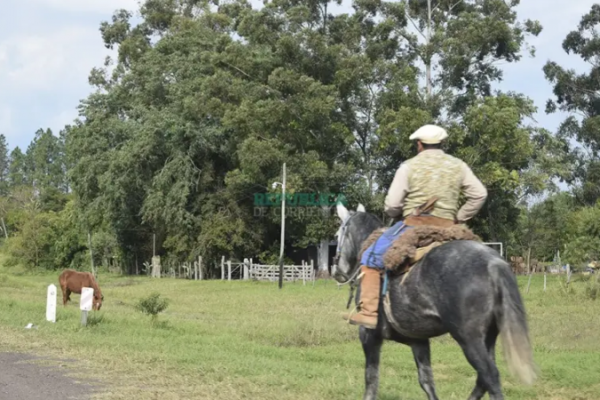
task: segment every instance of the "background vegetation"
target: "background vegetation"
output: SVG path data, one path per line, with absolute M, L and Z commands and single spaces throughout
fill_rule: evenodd
M 258 9 L 246 1 L 148 0 L 141 2 L 139 19 L 122 9 L 99 28 L 106 47 L 118 49 L 118 57 L 93 70 L 88 78 L 94 92 L 80 102 L 80 119 L 57 134 L 41 128 L 27 149 L 8 151 L 5 137 L 0 135 L 0 212 L 4 250 L 12 264 L 21 263 L 32 269 L 81 268 L 89 263 L 90 243 L 96 265 L 136 273 L 152 255 L 154 241 L 165 263 L 190 261 L 201 255 L 210 269 L 221 257 L 270 261 L 279 249 L 279 222 L 276 213 L 261 219 L 253 215 L 254 194 L 278 191 L 270 185 L 280 179 L 282 162 L 288 163 L 288 192 L 344 193 L 352 206 L 360 202 L 381 216 L 383 196 L 399 164 L 416 153 L 407 136 L 423 123 L 440 123 L 451 132 L 446 150 L 466 161 L 486 185 L 491 195 L 472 228 L 486 240 L 505 242 L 509 255 L 525 255 L 531 248 L 532 258 L 548 261 L 560 250 L 564 261 L 576 266 L 597 258 L 600 238 L 600 119 L 598 68 L 599 44 L 594 30 L 600 17 L 600 6 L 594 5 L 564 41 L 564 50 L 589 62 L 590 70 L 580 75 L 549 61 L 542 72 L 556 93 L 547 106 L 547 112 L 565 111 L 572 115 L 553 133 L 533 121 L 534 104 L 522 94 L 494 89 L 502 76 L 501 63 L 515 63 L 534 51 L 526 41 L 543 30 L 538 21 L 521 21 L 515 11 L 518 0 L 436 0 L 430 17 L 424 1 L 412 0 L 395 1 L 356 0 L 353 14 L 331 14 L 328 0 L 275 0 Z M 286 245 L 301 247 L 332 237 L 337 224 L 330 211 L 322 214 L 288 216 Z

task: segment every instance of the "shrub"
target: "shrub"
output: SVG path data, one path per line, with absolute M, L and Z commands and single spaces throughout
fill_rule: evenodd
M 169 302 L 167 299 L 161 298 L 159 293 L 151 293 L 148 297 L 141 299 L 138 303 L 136 307 L 142 313 L 150 315 L 153 321 L 155 321 L 159 313 L 163 312 L 168 306 Z

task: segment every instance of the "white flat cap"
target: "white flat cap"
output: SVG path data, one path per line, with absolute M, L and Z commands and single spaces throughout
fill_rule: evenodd
M 409 138 L 411 140 L 419 140 L 423 143 L 428 144 L 436 144 L 449 137 L 445 129 L 436 125 L 424 125 L 414 132 Z

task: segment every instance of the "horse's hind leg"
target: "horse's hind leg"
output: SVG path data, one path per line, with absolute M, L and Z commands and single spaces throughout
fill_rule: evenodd
M 359 334 L 366 360 L 365 373 L 365 390 L 363 400 L 375 400 L 377 396 L 378 385 L 379 381 L 379 370 L 380 356 L 383 339 L 380 332 L 371 329 L 367 329 L 361 326 L 359 329 Z
M 486 391 L 488 392 L 491 400 L 505 400 L 501 390 L 499 373 L 495 363 L 495 356 L 491 354 L 495 349 L 495 343 L 497 336 L 497 332 L 491 331 L 486 336 L 486 338 L 480 337 L 470 337 L 459 341 L 466 357 L 469 362 L 478 373 L 476 385 L 468 400 L 478 400 L 482 398 Z
M 485 343 L 489 357 L 490 357 L 494 365 L 496 361 L 495 356 L 495 348 L 498 335 L 499 334 L 497 326 L 493 324 L 488 331 L 486 336 Z M 480 400 L 484 396 L 487 391 L 485 387 L 484 383 L 481 379 L 478 374 L 476 385 L 471 394 L 468 400 Z
M 430 348 L 430 343 L 428 339 L 410 344 L 418 370 L 418 377 L 420 385 L 427 395 L 429 400 L 439 400 L 435 392 L 435 389 L 431 365 Z

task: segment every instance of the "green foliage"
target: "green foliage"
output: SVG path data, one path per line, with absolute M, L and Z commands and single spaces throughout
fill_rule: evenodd
M 588 13 L 583 15 L 576 30 L 569 33 L 563 41 L 562 46 L 566 53 L 577 55 L 592 66 L 587 73 L 578 74 L 575 70 L 567 70 L 553 61 L 548 61 L 544 67 L 544 73 L 547 79 L 553 86 L 554 100 L 547 100 L 546 113 L 561 111 L 570 114 L 560 127 L 559 134 L 565 138 L 576 139 L 578 143 L 572 151 L 572 158 L 576 166 L 573 170 L 570 181 L 578 186 L 575 192 L 580 203 L 593 206 L 600 197 L 600 160 L 599 156 L 600 144 L 599 126 L 600 120 L 600 104 L 597 99 L 600 92 L 600 83 L 597 78 L 600 71 L 600 66 L 598 62 L 600 55 L 600 49 L 597 29 L 600 22 L 600 4 L 594 4 Z
M 509 242 L 515 253 L 533 248 L 537 258 L 548 259 L 560 248 L 573 263 L 594 256 L 593 215 L 574 214 L 553 200 L 529 209 L 523 205 L 534 197 L 557 191 L 557 180 L 583 180 L 575 193 L 577 201 L 593 207 L 600 184 L 600 161 L 583 157 L 568 145 L 573 136 L 594 148 L 594 118 L 580 126 L 569 120 L 558 135 L 526 122 L 537 111 L 531 100 L 517 93 L 493 92 L 493 85 L 503 78 L 499 63 L 517 63 L 526 51 L 535 52 L 525 40 L 542 32 L 538 21 L 520 20 L 515 10 L 518 3 L 495 0 L 437 1 L 429 11 L 426 1 L 354 1 L 352 14 L 330 13 L 334 1 L 275 1 L 257 9 L 244 0 L 234 0 L 221 4 L 192 0 L 164 1 L 142 0 L 136 21 L 132 12 L 117 10 L 110 21 L 102 22 L 99 31 L 106 47 L 117 50 L 117 57 L 92 70 L 88 79 L 95 91 L 80 102 L 80 119 L 56 135 L 40 128 L 24 154 L 18 147 L 9 154 L 0 136 L 0 213 L 9 235 L 5 248 L 10 256 L 32 268 L 66 268 L 89 263 L 89 251 L 93 250 L 94 264 L 133 272 L 152 257 L 156 239 L 156 251 L 168 265 L 203 258 L 210 270 L 222 257 L 273 261 L 279 255 L 280 209 L 273 208 L 258 216 L 253 203 L 255 193 L 279 193 L 271 184 L 281 180 L 281 165 L 287 163 L 287 193 L 343 193 L 354 208 L 359 202 L 382 218 L 383 199 L 399 164 L 417 153 L 408 135 L 425 123 L 441 123 L 451 133 L 445 150 L 465 160 L 485 184 L 491 196 L 471 227 L 486 240 Z M 310 246 L 333 237 L 339 222 L 329 206 L 298 211 L 290 206 L 286 220 L 285 248 Z M 545 72 L 557 84 L 555 92 L 566 111 L 587 110 L 597 104 L 569 89 L 575 76 L 553 64 Z M 594 22 L 595 7 L 578 32 L 569 36 L 567 48 L 587 57 L 594 49 L 593 40 L 583 34 Z
M 600 282 L 595 278 L 591 278 L 593 279 L 588 279 L 584 288 L 584 291 L 585 297 L 591 300 L 595 300 L 599 298 L 600 296 Z
M 169 301 L 168 299 L 160 298 L 160 294 L 155 292 L 140 300 L 136 305 L 136 309 L 142 313 L 150 315 L 153 321 L 157 318 L 158 314 L 164 311 L 168 307 Z

